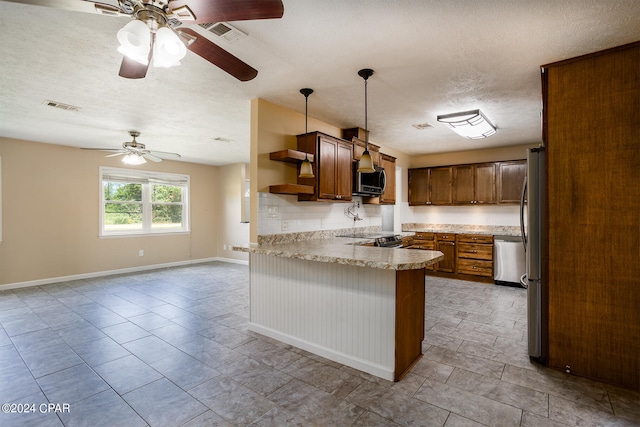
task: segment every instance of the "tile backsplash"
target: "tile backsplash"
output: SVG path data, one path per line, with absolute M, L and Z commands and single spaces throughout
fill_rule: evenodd
M 381 226 L 381 209 L 379 205 L 363 205 L 361 197 L 354 196 L 352 202 L 298 202 L 297 196 L 259 192 L 258 197 L 258 235 L 265 235 L 339 229 L 354 227 Z M 355 220 L 346 213 L 347 207 L 362 220 Z

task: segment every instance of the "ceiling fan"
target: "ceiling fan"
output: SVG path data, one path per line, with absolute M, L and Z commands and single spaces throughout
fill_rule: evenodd
M 125 155 L 122 161 L 127 164 L 134 165 L 138 165 L 146 163 L 146 159 L 156 162 L 160 162 L 164 159 L 168 160 L 181 158 L 180 154 L 168 152 L 146 150 L 145 145 L 136 141 L 136 137 L 140 136 L 140 132 L 136 131 L 128 131 L 134 140 L 125 142 L 122 145 L 123 149 L 97 148 L 82 148 L 86 150 L 97 150 L 115 153 L 104 157 L 114 157 L 122 155 Z
M 255 78 L 258 72 L 252 67 L 191 29 L 183 26 L 187 24 L 207 24 L 231 21 L 281 18 L 284 12 L 284 7 L 281 0 L 4 0 L 19 3 L 28 4 L 114 16 L 129 16 L 134 19 L 118 32 L 117 37 L 121 44 L 118 50 L 124 55 L 118 75 L 126 78 L 137 79 L 145 77 L 150 63 L 155 66 L 166 67 L 178 65 L 188 49 L 241 81 L 247 81 Z

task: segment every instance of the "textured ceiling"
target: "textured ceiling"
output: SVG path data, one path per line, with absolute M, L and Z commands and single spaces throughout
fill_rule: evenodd
M 640 0 L 432 0 L 283 0 L 285 11 L 282 19 L 234 22 L 234 26 L 249 36 L 232 44 L 215 39 L 216 43 L 260 71 L 256 79 L 242 83 L 190 52 L 179 67 L 167 69 L 150 68 L 145 80 L 128 80 L 117 76 L 121 60 L 115 35 L 130 19 L 0 1 L 0 136 L 72 146 L 119 148 L 134 128 L 142 133 L 138 140 L 154 150 L 179 152 L 186 161 L 217 165 L 249 161 L 250 99 L 262 98 L 304 114 L 304 99 L 298 89 L 309 86 L 316 91 L 309 98 L 309 115 L 343 128 L 364 126 L 364 82 L 356 73 L 360 68 L 374 68 L 375 74 L 369 80 L 369 126 L 372 141 L 412 155 L 534 143 L 540 141 L 540 65 L 640 40 Z M 436 115 L 479 108 L 498 128 L 497 134 L 484 140 L 466 140 L 436 122 Z M 80 107 L 80 111 L 68 111 L 45 106 L 48 99 Z M 434 127 L 420 131 L 411 125 L 428 123 Z M 86 6 L 81 0 L 65 0 L 68 4 Z M 190 26 L 205 35 L 202 28 Z

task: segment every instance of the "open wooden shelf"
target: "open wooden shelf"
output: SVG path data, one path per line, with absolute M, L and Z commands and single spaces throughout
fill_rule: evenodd
M 309 160 L 312 163 L 314 160 L 313 154 L 307 154 L 301 151 L 291 149 L 281 150 L 282 151 L 271 152 L 269 155 L 270 160 L 281 161 L 291 163 L 297 163 L 304 160 L 307 155 Z
M 269 185 L 269 193 L 282 194 L 314 194 L 314 186 L 295 184 L 283 184 L 279 185 Z

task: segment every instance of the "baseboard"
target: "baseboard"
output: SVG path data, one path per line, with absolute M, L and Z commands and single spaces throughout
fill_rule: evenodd
M 362 359 L 348 355 L 338 351 L 313 343 L 307 341 L 291 335 L 283 333 L 249 321 L 248 328 L 249 330 L 285 343 L 328 359 L 373 375 L 390 381 L 394 381 L 394 373 L 393 369 Z
M 74 275 L 56 277 L 40 279 L 29 281 L 19 282 L 0 285 L 0 291 L 14 289 L 51 284 L 69 281 L 100 277 L 138 272 L 190 265 L 217 261 L 222 262 L 241 264 L 248 265 L 248 261 L 235 259 L 216 257 L 209 258 L 197 259 L 158 264 L 103 271 L 78 274 Z

